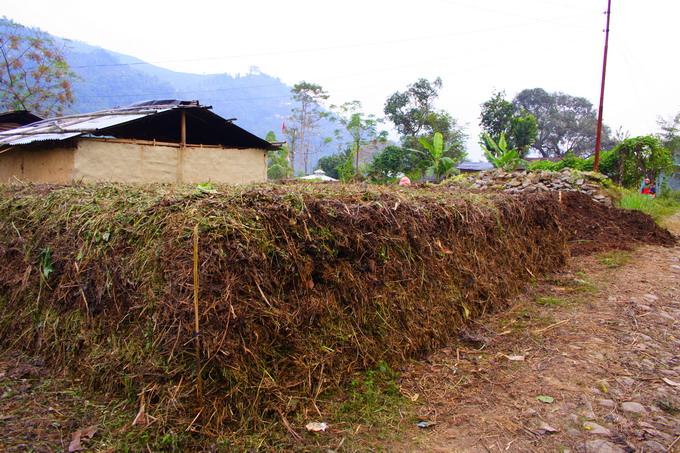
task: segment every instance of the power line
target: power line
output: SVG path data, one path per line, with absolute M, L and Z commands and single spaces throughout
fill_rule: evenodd
M 477 33 L 486 33 L 493 31 L 523 27 L 531 25 L 536 21 L 541 21 L 541 19 L 516 15 L 519 17 L 532 20 L 533 22 L 507 25 L 495 27 L 427 36 L 380 41 L 321 47 L 246 54 L 229 55 L 225 56 L 188 59 L 160 60 L 160 61 L 101 64 L 93 65 L 79 65 L 71 66 L 71 69 L 76 69 L 102 67 L 108 67 L 129 66 L 195 62 L 221 60 L 267 56 L 287 55 L 301 53 L 306 53 L 367 47 L 374 46 L 431 40 Z M 590 15 L 590 13 L 581 13 L 581 14 L 566 16 L 557 19 L 566 19 Z M 470 7 L 476 9 L 480 9 L 486 11 L 492 11 L 482 8 Z M 445 0 L 437 0 L 447 3 L 450 3 Z M 543 20 L 548 22 L 551 20 Z

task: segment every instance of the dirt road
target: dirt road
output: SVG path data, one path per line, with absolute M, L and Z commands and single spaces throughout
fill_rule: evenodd
M 507 310 L 487 317 L 462 333 L 460 344 L 445 350 L 411 368 L 405 376 L 402 390 L 413 399 L 424 402 L 418 414 L 429 428 L 413 428 L 405 440 L 388 447 L 391 452 L 587 452 L 680 452 L 680 248 L 644 247 L 634 252 L 614 252 L 573 259 L 568 268 L 557 274 L 538 279 L 533 290 L 512 301 Z M 680 217 L 676 216 L 666 224 L 676 235 L 680 234 Z

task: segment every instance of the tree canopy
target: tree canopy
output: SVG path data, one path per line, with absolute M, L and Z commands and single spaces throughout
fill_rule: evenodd
M 623 140 L 615 149 L 618 155 L 619 163 L 619 183 L 628 186 L 637 186 L 642 179 L 647 177 L 655 181 L 663 171 L 667 170 L 672 166 L 672 161 L 670 151 L 663 146 L 659 138 L 652 136 L 641 136 Z
M 58 115 L 74 103 L 72 83 L 77 78 L 66 63 L 64 46 L 60 46 L 50 35 L 40 30 L 27 28 L 4 18 L 0 18 L 0 86 L 0 110 L 28 110 L 40 116 L 49 117 Z
M 345 144 L 354 154 L 354 166 L 358 169 L 361 161 L 366 159 L 366 150 L 364 149 L 367 145 L 385 142 L 387 137 L 387 131 L 378 131 L 378 125 L 383 121 L 372 114 L 366 114 L 361 111 L 362 105 L 360 101 L 356 101 L 347 102 L 339 106 L 330 106 L 335 112 L 333 120 L 338 122 L 344 127 L 335 131 L 337 140 L 342 140 L 345 136 L 349 135 L 349 141 Z
M 491 142 L 486 140 L 485 136 L 490 137 L 493 143 L 498 143 L 502 135 L 509 148 L 516 149 L 520 157 L 525 157 L 536 138 L 538 131 L 538 125 L 535 117 L 531 114 L 518 107 L 512 102 L 505 100 L 505 92 L 493 92 L 492 98 L 481 105 L 480 125 L 482 130 L 480 137 L 480 144 L 490 153 L 495 156 L 495 149 L 486 145 Z
M 442 86 L 441 78 L 436 78 L 432 83 L 427 78 L 422 78 L 408 86 L 406 91 L 393 93 L 387 100 L 384 107 L 384 112 L 386 116 L 395 126 L 401 137 L 402 145 L 407 148 L 411 148 L 426 151 L 419 140 L 424 139 L 429 141 L 433 139 L 435 132 L 441 133 L 446 150 L 446 156 L 456 161 L 465 155 L 465 135 L 462 128 L 452 116 L 444 110 L 436 110 L 435 104 Z
M 522 90 L 512 101 L 516 107 L 534 116 L 538 124 L 538 133 L 532 147 L 543 157 L 562 157 L 571 151 L 577 156 L 588 156 L 594 152 L 596 138 L 597 120 L 597 113 L 591 102 L 582 97 L 577 97 L 559 92 L 549 93 L 540 88 Z M 610 137 L 611 130 L 605 124 L 602 134 L 602 148 L 607 149 L 613 147 L 615 143 Z

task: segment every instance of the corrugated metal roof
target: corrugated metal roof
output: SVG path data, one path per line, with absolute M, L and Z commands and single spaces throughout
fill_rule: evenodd
M 186 144 L 220 145 L 225 147 L 242 148 L 278 149 L 280 145 L 272 144 L 238 127 L 229 120 L 209 111 L 210 106 L 201 106 L 197 101 L 158 100 L 138 102 L 130 106 L 103 111 L 44 120 L 21 127 L 0 132 L 0 149 L 15 146 L 47 141 L 60 141 L 83 135 L 177 143 L 181 140 L 180 121 L 186 121 Z
M 70 116 L 40 121 L 18 128 L 0 132 L 0 146 L 12 146 L 29 144 L 34 142 L 64 140 L 80 135 L 91 134 L 97 135 L 98 131 L 114 126 L 119 125 L 167 110 L 169 108 L 149 110 L 146 106 L 141 110 L 131 110 L 119 111 L 115 109 L 96 113 Z
M 487 170 L 491 170 L 494 168 L 493 165 L 487 162 L 463 162 L 457 166 L 457 169 L 462 170 L 482 171 Z

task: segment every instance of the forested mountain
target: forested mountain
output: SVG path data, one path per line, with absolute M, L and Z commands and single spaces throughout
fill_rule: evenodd
M 290 112 L 290 88 L 278 79 L 255 70 L 246 75 L 212 74 L 205 75 L 175 72 L 146 63 L 136 58 L 78 42 L 68 42 L 67 62 L 80 78 L 74 85 L 76 104 L 70 109 L 75 113 L 88 112 L 126 105 L 142 100 L 168 98 L 188 100 L 199 100 L 202 104 L 211 105 L 216 113 L 226 118 L 238 118 L 238 125 L 264 138 L 269 130 L 280 131 L 283 120 Z

